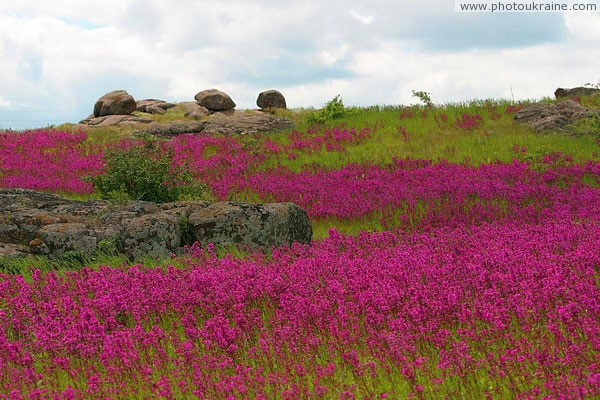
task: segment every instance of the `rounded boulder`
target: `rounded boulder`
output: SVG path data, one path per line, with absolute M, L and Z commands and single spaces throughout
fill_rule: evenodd
M 94 110 L 94 116 L 98 117 L 110 115 L 128 115 L 133 113 L 137 107 L 135 99 L 125 90 L 115 90 L 104 95 L 95 103 Z
M 236 107 L 236 105 L 229 95 L 219 90 L 215 89 L 209 89 L 200 92 L 196 94 L 194 98 L 200 106 L 204 107 L 209 110 L 214 111 L 230 110 Z
M 258 96 L 257 101 L 257 106 L 262 109 L 275 109 L 279 108 L 283 109 L 287 108 L 285 99 L 281 92 L 274 90 L 269 90 L 261 92 Z

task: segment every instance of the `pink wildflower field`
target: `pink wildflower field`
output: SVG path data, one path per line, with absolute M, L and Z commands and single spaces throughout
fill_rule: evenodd
M 225 253 L 213 247 L 188 246 L 185 255 L 153 266 L 145 264 L 104 265 L 73 270 L 41 271 L 33 266 L 27 275 L 0 273 L 0 399 L 84 399 L 91 398 L 314 399 L 455 398 L 581 399 L 600 398 L 600 162 L 593 160 L 574 161 L 567 153 L 547 152 L 532 160 L 521 143 L 514 142 L 513 161 L 457 162 L 397 156 L 382 162 L 347 162 L 337 166 L 297 161 L 323 155 L 337 157 L 372 142 L 386 127 L 380 122 L 352 126 L 320 127 L 252 139 L 228 136 L 182 135 L 163 142 L 164 149 L 173 149 L 175 165 L 186 165 L 199 181 L 205 182 L 217 200 L 293 201 L 306 210 L 312 222 L 328 232 L 310 244 L 259 252 Z M 107 147 L 95 144 L 88 134 L 44 130 L 0 133 L 0 187 L 18 187 L 84 196 L 94 195 L 89 177 L 102 173 Z M 460 113 L 453 117 L 436 116 L 435 123 L 465 132 L 484 128 L 493 118 L 473 113 Z M 414 139 L 414 129 L 400 124 L 392 130 L 403 144 Z M 355 235 L 335 226 L 368 226 Z M 400 116 L 399 123 L 423 118 L 417 113 Z M 116 141 L 109 146 L 132 146 L 136 141 Z

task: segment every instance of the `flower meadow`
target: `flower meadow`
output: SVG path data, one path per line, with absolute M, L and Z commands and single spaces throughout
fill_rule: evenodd
M 423 133 L 416 128 L 421 123 L 450 134 L 473 137 L 472 142 L 489 146 L 489 131 L 511 115 L 521 105 L 492 110 L 457 109 L 434 115 L 418 109 L 398 112 L 393 123 L 374 117 L 352 123 L 253 137 L 182 135 L 160 143 L 174 153 L 174 166 L 185 166 L 221 200 L 294 201 L 306 210 L 315 227 L 327 232 L 309 246 L 297 244 L 264 252 L 227 252 L 211 247 L 188 246 L 185 255 L 153 265 L 128 263 L 43 272 L 33 265 L 27 274 L 0 274 L 0 399 L 84 399 L 91 398 L 314 399 L 454 398 L 584 399 L 600 397 L 600 162 L 569 155 L 569 150 L 540 152 L 532 149 L 533 139 L 518 140 L 507 134 L 502 143 L 512 160 L 450 162 L 444 159 L 414 159 L 405 154 Z M 0 133 L 0 185 L 90 196 L 94 189 L 84 177 L 102 173 L 108 147 L 137 146 L 135 139 L 98 145 L 90 134 L 47 131 Z M 381 144 L 395 143 L 397 154 L 391 158 L 363 159 Z
M 209 249 L 190 248 L 183 268 L 106 267 L 41 276 L 38 270 L 29 283 L 19 276 L 2 276 L 0 347 L 3 355 L 0 388 L 7 398 L 40 398 L 57 395 L 64 398 L 158 396 L 166 398 L 198 397 L 203 398 L 345 398 L 458 397 L 580 398 L 600 396 L 599 338 L 600 296 L 598 278 L 600 228 L 596 222 L 577 223 L 560 218 L 539 226 L 512 222 L 447 229 L 417 234 L 367 233 L 354 237 L 332 231 L 330 237 L 309 247 L 276 250 L 268 257 L 259 253 L 240 259 L 229 256 L 219 258 Z

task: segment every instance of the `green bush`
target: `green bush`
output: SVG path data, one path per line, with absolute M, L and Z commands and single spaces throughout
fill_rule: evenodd
M 307 123 L 312 124 L 326 123 L 330 121 L 344 117 L 348 113 L 339 94 L 330 101 L 320 110 L 310 113 L 307 117 Z
M 114 149 L 107 154 L 104 173 L 91 178 L 94 188 L 102 198 L 119 201 L 130 200 L 142 200 L 156 202 L 169 202 L 181 200 L 209 200 L 210 196 L 206 185 L 196 181 L 185 166 L 173 167 L 173 150 L 169 148 L 162 148 L 156 140 L 145 139 L 144 146 L 122 149 Z
M 418 98 L 425 106 L 429 108 L 433 108 L 435 106 L 434 105 L 431 98 L 431 93 L 424 91 L 417 91 L 413 89 L 412 92 L 412 96 Z
M 600 137 L 600 115 L 593 115 L 587 118 L 583 118 L 576 121 L 572 124 L 567 126 L 567 130 L 573 134 L 578 135 L 591 135 L 596 137 Z

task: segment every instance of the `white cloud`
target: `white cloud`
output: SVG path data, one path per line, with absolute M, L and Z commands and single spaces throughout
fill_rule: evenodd
M 370 15 L 365 15 L 358 12 L 354 10 L 351 10 L 350 13 L 351 16 L 360 22 L 365 25 L 370 25 L 374 20 L 374 16 Z
M 540 16 L 468 16 L 454 14 L 453 1 L 415 1 L 356 0 L 349 12 L 342 0 L 323 2 L 294 0 L 289 2 L 225 0 L 207 3 L 188 0 L 176 3 L 129 0 L 106 0 L 101 3 L 72 0 L 0 2 L 0 101 L 0 108 L 75 110 L 70 114 L 56 114 L 55 118 L 76 120 L 87 115 L 98 97 L 112 89 L 127 89 L 135 98 L 155 97 L 174 101 L 191 100 L 197 91 L 212 87 L 227 91 L 241 108 L 254 107 L 257 93 L 262 89 L 275 88 L 285 93 L 289 106 L 320 106 L 339 93 L 347 104 L 412 103 L 411 89 L 431 91 L 436 102 L 458 101 L 479 97 L 509 97 L 511 86 L 517 98 L 549 96 L 557 86 L 573 86 L 598 81 L 597 61 L 600 57 L 597 44 L 600 40 L 600 15 L 586 13 Z

